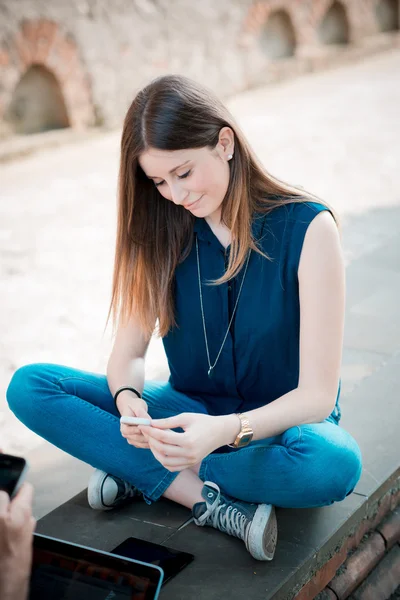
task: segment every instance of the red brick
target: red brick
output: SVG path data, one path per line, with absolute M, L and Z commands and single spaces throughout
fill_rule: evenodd
M 9 54 L 4 49 L 0 49 L 0 66 L 6 66 L 8 65 L 10 61 L 9 58 Z
M 390 550 L 394 544 L 400 541 L 400 508 L 397 508 L 380 524 L 376 528 L 382 535 L 385 538 L 387 550 Z
M 38 22 L 25 20 L 22 24 L 21 27 L 22 34 L 26 41 L 26 42 L 30 42 L 31 44 L 35 44 L 37 36 L 37 23 Z
M 29 43 L 27 43 L 24 37 L 21 32 L 18 32 L 15 37 L 15 44 L 17 51 L 19 59 L 22 62 L 23 70 L 33 62 L 32 51 Z
M 336 595 L 333 591 L 328 588 L 325 589 L 321 591 L 318 595 L 318 600 L 337 600 L 337 596 Z
M 350 540 L 349 548 L 354 548 L 358 547 L 364 535 L 369 531 L 376 528 L 377 526 L 388 513 L 394 510 L 393 494 L 389 492 L 384 495 L 380 502 L 379 508 L 377 510 L 376 514 L 367 519 L 363 519 L 358 528 L 353 534 Z M 398 500 L 398 493 L 397 498 Z
M 66 39 L 59 36 L 56 43 L 53 45 L 52 50 L 48 57 L 47 62 L 48 66 L 57 73 L 59 80 L 63 81 L 69 78 L 71 72 L 76 73 L 80 68 L 80 62 L 76 46 L 74 42 Z
M 41 34 L 51 41 L 55 38 L 59 30 L 59 27 L 57 23 L 53 21 L 47 20 L 41 20 L 39 23 L 40 36 Z
M 346 559 L 347 555 L 347 548 L 345 544 L 330 560 L 326 562 L 307 584 L 305 584 L 298 594 L 295 596 L 294 600 L 312 600 L 320 592 L 321 592 L 330 581 L 338 569 Z
M 349 551 L 359 547 L 364 534 L 372 530 L 372 525 L 394 504 L 399 501 L 399 493 L 391 494 L 389 491 L 383 498 L 376 514 L 369 519 L 364 519 L 360 524 L 356 532 L 345 541 L 340 551 L 341 556 L 345 556 L 335 568 L 337 569 L 345 562 L 345 571 L 341 568 L 341 574 L 337 574 L 325 565 L 322 568 L 302 589 L 296 597 L 296 600 L 307 600 L 315 597 L 328 582 L 330 588 L 333 581 L 337 582 L 342 573 L 347 571 L 350 563 L 350 568 L 353 568 L 350 562 L 356 552 L 345 560 Z M 385 550 L 385 542 L 382 536 L 384 532 L 390 541 L 394 543 L 399 539 L 398 526 L 398 518 L 399 510 L 394 513 L 390 513 L 389 517 L 378 525 L 378 531 L 365 540 L 365 545 L 369 539 L 375 539 L 375 544 L 384 554 Z M 331 580 L 326 581 L 324 575 L 328 571 L 331 575 Z M 329 592 L 329 588 L 324 588 L 323 592 Z M 331 559 L 330 563 L 337 564 Z M 357 559 L 353 559 L 355 565 Z M 369 555 L 367 550 L 365 556 Z M 356 585 L 360 585 L 359 581 Z
M 386 554 L 374 570 L 370 573 L 366 579 L 355 591 L 351 596 L 352 600 L 387 600 L 396 590 L 400 581 L 400 547 L 396 544 L 390 552 Z
M 51 50 L 52 46 L 55 42 L 57 36 L 58 30 L 58 25 L 51 21 L 43 20 L 38 23 L 37 30 L 37 35 L 35 49 L 35 62 L 45 63 L 48 55 Z
M 270 7 L 264 2 L 258 2 L 253 4 L 249 10 L 246 18 L 244 24 L 243 30 L 246 32 L 250 32 L 256 35 L 267 20 Z
M 385 544 L 381 535 L 377 532 L 373 532 L 346 561 L 345 568 L 341 573 L 336 575 L 328 585 L 336 594 L 339 600 L 346 598 L 355 590 L 366 577 L 371 570 L 376 566 L 383 556 L 385 552 Z

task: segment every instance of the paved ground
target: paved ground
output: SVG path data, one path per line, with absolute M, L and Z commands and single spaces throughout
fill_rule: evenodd
M 81 465 L 78 475 L 75 462 L 21 425 L 8 410 L 5 401 L 5 390 L 15 369 L 29 362 L 54 362 L 103 373 L 111 347 L 110 326 L 102 337 L 109 300 L 115 228 L 116 182 L 120 131 L 73 145 L 69 145 L 0 166 L 2 193 L 0 204 L 0 303 L 0 446 L 6 451 L 30 455 L 33 474 L 41 472 L 41 481 L 52 482 L 59 463 L 65 481 L 68 468 L 76 474 L 64 497 L 42 499 L 38 516 L 81 489 L 91 467 Z M 304 187 L 328 201 L 342 216 L 345 229 L 344 249 L 348 266 L 362 255 L 384 247 L 398 231 L 398 224 L 393 218 L 393 210 L 400 205 L 397 171 L 399 162 L 400 116 L 400 82 L 399 77 L 400 51 L 390 51 L 361 63 L 313 74 L 272 87 L 253 90 L 231 99 L 228 104 L 267 169 L 281 179 Z M 146 374 L 148 378 L 163 378 L 168 374 L 161 341 L 154 339 L 150 345 Z M 349 367 L 356 383 L 380 360 L 379 347 L 371 348 L 368 360 Z

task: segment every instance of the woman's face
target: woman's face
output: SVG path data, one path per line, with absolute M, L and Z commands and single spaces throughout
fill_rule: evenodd
M 219 142 L 212 151 L 206 147 L 202 148 L 171 151 L 164 151 L 151 148 L 140 156 L 138 162 L 147 177 L 152 180 L 162 196 L 168 200 L 182 206 L 198 217 L 209 218 L 216 224 L 220 222 L 221 205 L 226 193 L 229 182 L 229 172 L 228 155 L 234 154 L 234 138 L 232 130 L 227 127 L 221 128 Z

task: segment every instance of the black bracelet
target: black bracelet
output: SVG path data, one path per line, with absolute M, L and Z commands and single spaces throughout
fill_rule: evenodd
M 117 412 L 120 414 L 120 412 L 117 406 L 116 399 L 117 401 L 118 394 L 124 390 L 129 390 L 134 392 L 138 397 L 138 398 L 142 398 L 141 394 L 134 388 L 130 386 L 123 386 L 119 388 L 118 388 L 114 395 L 114 401 Z

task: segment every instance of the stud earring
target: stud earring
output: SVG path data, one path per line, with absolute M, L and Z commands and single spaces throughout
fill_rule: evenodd
M 228 155 L 228 160 L 232 159 L 233 157 L 233 155 L 231 154 Z

